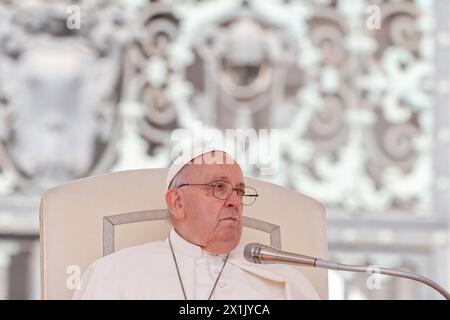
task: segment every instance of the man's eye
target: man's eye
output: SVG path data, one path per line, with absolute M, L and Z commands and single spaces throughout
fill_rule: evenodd
M 215 183 L 214 186 L 217 190 L 223 190 L 225 186 L 224 185 L 223 183 Z

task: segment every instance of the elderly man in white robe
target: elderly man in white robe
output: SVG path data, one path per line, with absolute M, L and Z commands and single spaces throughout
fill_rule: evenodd
M 167 239 L 121 250 L 98 260 L 91 264 L 83 276 L 80 287 L 74 294 L 73 299 L 222 299 L 319 299 L 318 295 L 309 281 L 296 267 L 284 265 L 256 265 L 246 261 L 243 256 L 243 246 L 239 244 L 243 226 L 242 222 L 243 206 L 252 204 L 257 198 L 256 190 L 245 186 L 241 167 L 226 153 L 220 150 L 204 151 L 187 157 L 183 155 L 173 163 L 168 172 L 165 199 L 173 226 Z

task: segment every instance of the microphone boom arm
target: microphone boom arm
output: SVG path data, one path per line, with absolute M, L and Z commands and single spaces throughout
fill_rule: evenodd
M 282 251 L 266 245 L 252 243 L 247 245 L 244 251 L 244 256 L 246 260 L 257 264 L 266 263 L 283 263 L 328 269 L 333 270 L 366 273 L 376 273 L 414 280 L 422 283 L 438 291 L 445 299 L 450 300 L 450 293 L 437 283 L 423 276 L 411 272 L 401 271 L 380 267 L 375 268 L 371 267 L 354 265 L 348 265 L 299 254 L 291 253 Z
M 441 286 L 437 283 L 426 277 L 413 273 L 409 272 L 390 269 L 382 267 L 379 267 L 375 269 L 370 267 L 364 266 L 350 265 L 338 263 L 320 259 L 316 259 L 313 267 L 323 268 L 333 270 L 354 272 L 367 273 L 376 273 L 398 277 L 404 278 L 417 281 L 429 286 L 439 292 L 446 300 L 450 300 L 450 294 Z

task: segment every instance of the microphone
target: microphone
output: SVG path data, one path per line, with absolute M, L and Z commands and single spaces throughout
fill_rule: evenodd
M 245 246 L 244 253 L 244 258 L 248 261 L 257 264 L 269 264 L 278 263 L 291 264 L 303 266 L 321 268 L 333 270 L 366 273 L 378 273 L 417 281 L 427 285 L 436 290 L 448 300 L 450 300 L 450 293 L 445 290 L 445 289 L 435 282 L 423 276 L 414 273 L 396 270 L 380 267 L 375 269 L 372 267 L 367 266 L 349 265 L 325 260 L 318 258 L 279 250 L 270 246 L 257 243 L 250 243 Z

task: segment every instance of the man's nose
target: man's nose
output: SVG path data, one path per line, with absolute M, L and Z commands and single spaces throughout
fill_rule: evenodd
M 231 195 L 230 195 L 226 201 L 226 206 L 234 206 L 238 211 L 241 205 L 241 200 L 237 194 L 237 190 L 233 190 Z

